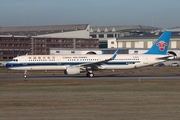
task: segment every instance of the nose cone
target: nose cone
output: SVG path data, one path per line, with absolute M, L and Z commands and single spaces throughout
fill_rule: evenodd
M 8 62 L 5 64 L 6 68 L 10 69 L 13 65 L 11 62 Z
M 5 65 L 7 69 L 9 65 L 8 63 L 9 63 L 8 61 Z

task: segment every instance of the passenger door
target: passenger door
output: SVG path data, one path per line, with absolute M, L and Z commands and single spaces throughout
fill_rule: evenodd
M 148 56 L 144 56 L 144 59 L 143 64 L 148 64 Z

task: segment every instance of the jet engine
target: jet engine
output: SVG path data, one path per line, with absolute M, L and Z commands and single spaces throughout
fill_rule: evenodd
M 67 68 L 64 72 L 64 74 L 71 75 L 79 74 L 81 70 L 80 71 L 80 67 L 67 67 Z

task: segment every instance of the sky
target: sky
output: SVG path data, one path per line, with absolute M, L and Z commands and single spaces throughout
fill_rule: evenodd
M 1 0 L 0 5 L 0 27 L 19 26 L 30 26 L 53 25 L 58 25 L 81 24 L 90 24 L 90 26 L 113 26 L 134 25 L 144 25 L 157 27 L 164 28 L 175 27 L 180 26 L 180 14 L 179 16 L 180 8 L 180 0 Z

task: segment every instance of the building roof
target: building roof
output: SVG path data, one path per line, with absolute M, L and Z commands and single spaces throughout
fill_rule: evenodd
M 125 40 L 130 39 L 128 40 L 141 39 L 156 39 L 161 36 L 161 34 L 164 32 L 143 32 L 145 33 L 141 32 L 143 33 L 138 33 L 130 34 L 123 36 L 122 36 L 116 39 L 119 40 L 123 40 L 121 39 Z M 180 38 L 180 36 L 179 32 L 172 32 L 171 38 Z
M 136 33 L 138 34 L 134 34 L 127 36 L 120 37 L 115 40 L 119 41 L 143 41 L 141 40 L 146 41 L 150 41 L 148 40 L 152 39 L 156 40 L 161 36 L 162 32 L 158 33 L 159 34 L 155 33 L 144 33 L 140 34 Z M 176 32 L 172 32 L 171 39 L 176 38 L 180 38 L 180 34 Z
M 180 27 L 174 27 L 166 29 L 169 30 L 173 32 L 180 32 Z
M 55 33 L 62 32 L 75 31 L 79 30 L 83 30 L 87 29 L 87 28 L 89 24 L 77 24 L 73 25 L 60 25 L 44 26 L 27 26 L 11 27 L 0 27 L 0 35 L 16 35 L 33 36 L 45 34 Z
M 139 25 L 127 25 L 125 26 L 103 26 L 91 27 L 91 30 L 89 31 L 94 32 L 109 32 L 124 31 L 129 31 L 134 32 L 132 31 L 137 32 L 148 30 L 149 31 L 161 29 L 161 28 L 149 26 Z

